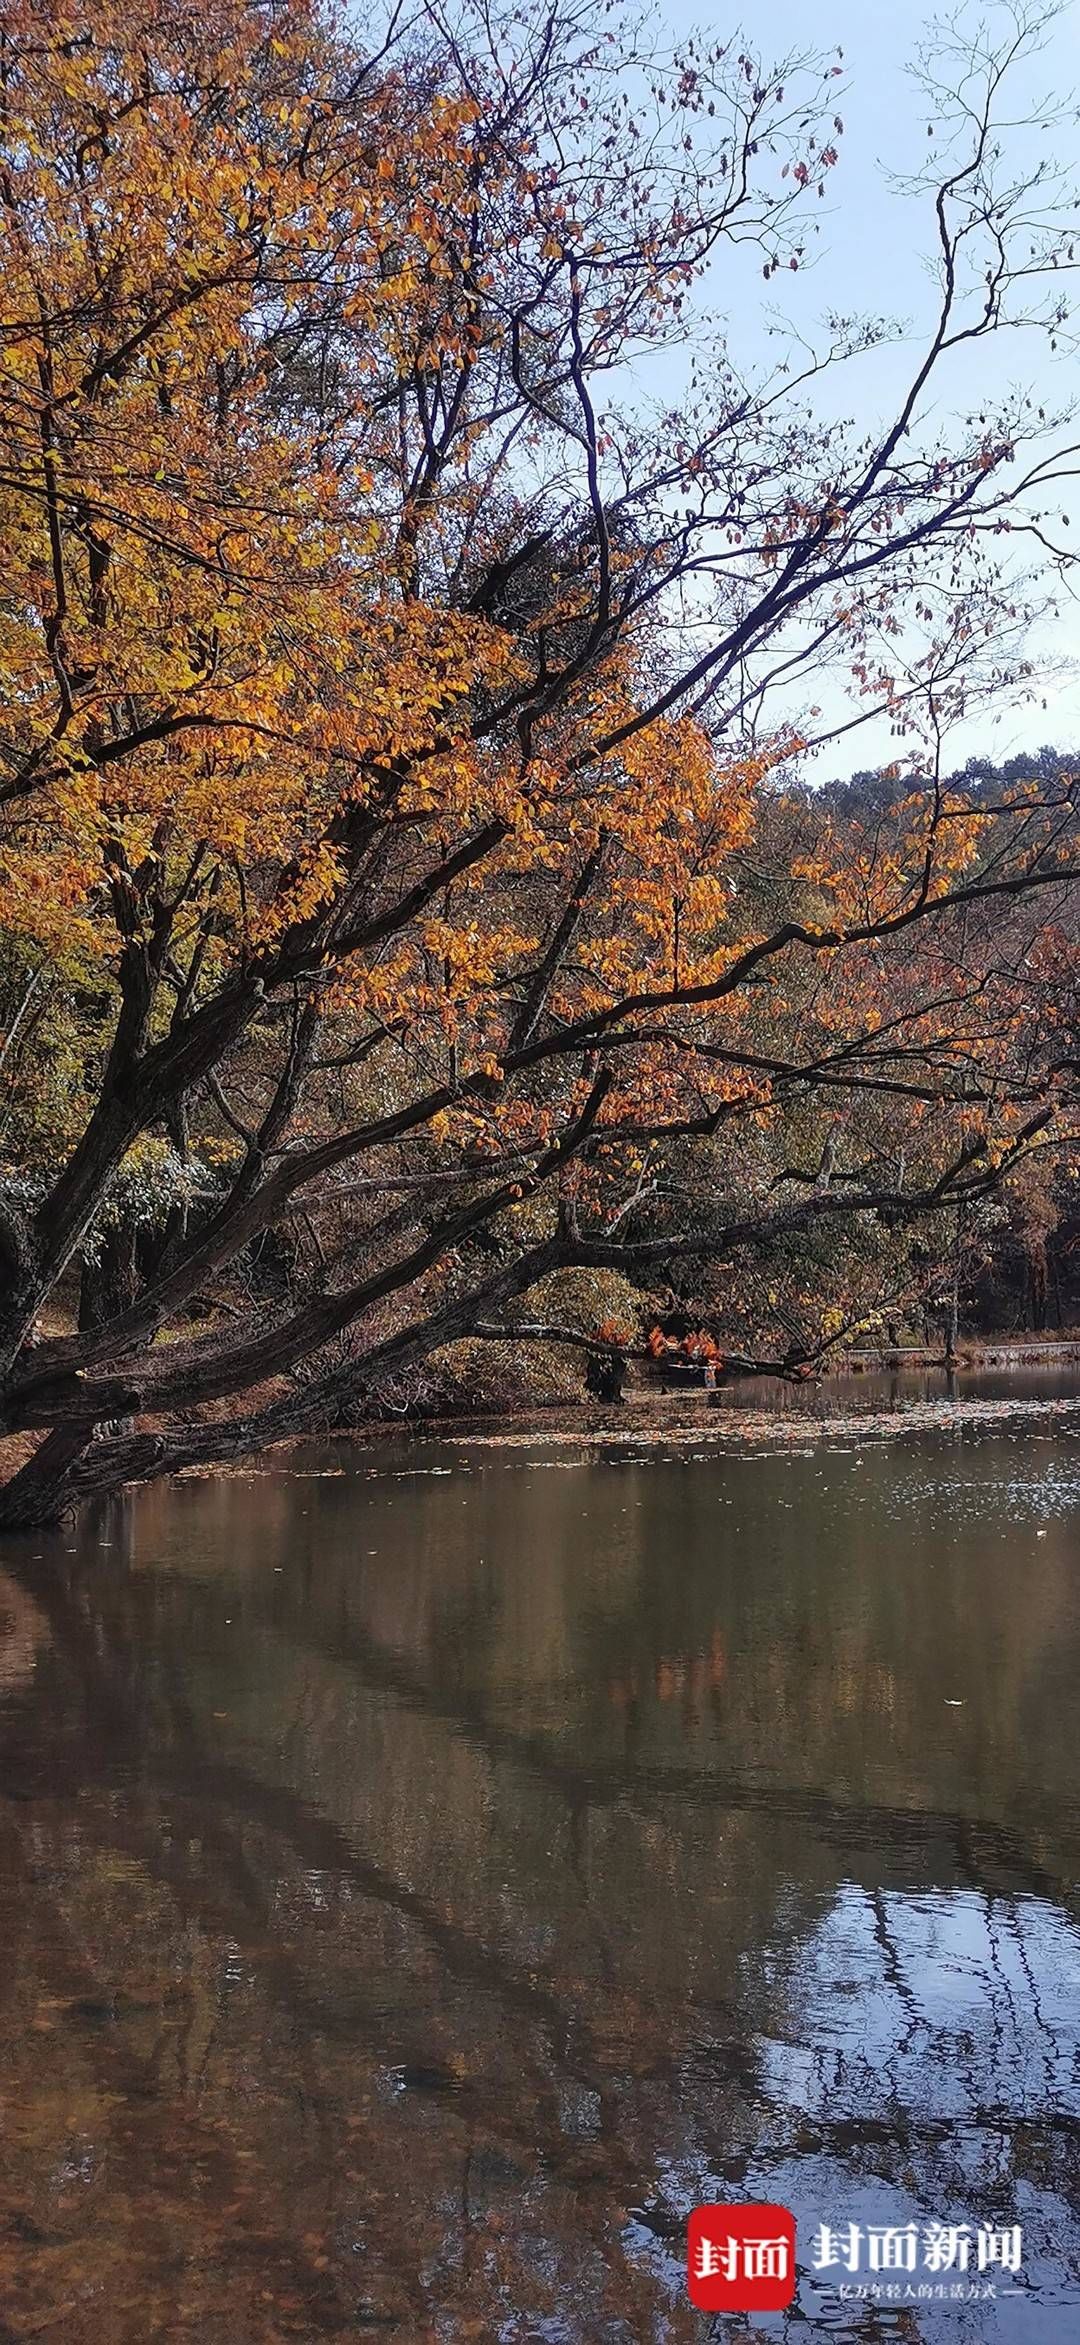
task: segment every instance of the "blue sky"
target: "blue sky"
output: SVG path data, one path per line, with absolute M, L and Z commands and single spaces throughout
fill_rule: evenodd
M 925 265 L 933 246 L 933 221 L 928 202 L 890 186 L 889 175 L 918 169 L 927 157 L 927 104 L 906 71 L 915 50 L 931 33 L 931 12 L 909 0 L 819 0 L 813 12 L 791 0 L 760 0 L 748 27 L 747 41 L 764 65 L 789 54 L 842 49 L 846 81 L 840 103 L 845 125 L 838 167 L 831 176 L 814 266 L 803 275 L 776 280 L 785 313 L 808 331 L 828 309 L 894 315 L 911 323 L 911 341 L 851 370 L 844 384 L 844 408 L 868 427 L 885 417 L 935 305 L 935 284 Z M 1039 625 L 1029 648 L 1045 670 L 1028 705 L 1004 702 L 970 717 L 949 739 L 949 764 L 975 753 L 1000 758 L 1050 740 L 1060 746 L 1080 744 L 1080 577 L 1074 601 L 1059 592 L 1059 620 Z M 1080 409 L 1080 355 L 1068 346 L 1053 360 L 1043 339 L 1033 333 L 1001 337 L 995 348 L 981 347 L 976 376 L 955 374 L 938 395 L 944 433 L 951 410 L 1021 385 L 1049 407 Z M 1065 106 L 1080 80 L 1080 0 L 1066 0 L 1046 34 L 1042 54 L 1022 69 L 1014 86 L 1017 114 L 1024 114 L 1050 94 Z M 744 354 L 766 349 L 764 303 L 771 298 L 754 271 L 742 270 L 728 282 L 719 271 L 709 289 L 711 303 L 726 311 L 732 348 Z M 816 759 L 818 778 L 884 761 L 895 753 L 886 725 L 865 727 Z M 1011 145 L 1022 162 L 1050 143 L 1065 165 L 1080 165 L 1080 130 L 1075 102 L 1068 119 L 1013 132 Z M 736 21 L 724 9 L 674 0 L 664 26 L 677 48 L 697 28 L 725 38 Z M 839 679 L 828 691 L 831 718 L 841 688 Z M 1004 11 L 991 5 L 982 20 L 1004 20 Z M 1073 535 L 1080 554 L 1080 493 Z

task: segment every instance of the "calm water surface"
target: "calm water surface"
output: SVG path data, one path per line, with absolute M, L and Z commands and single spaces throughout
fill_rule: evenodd
M 592 2345 L 756 2335 L 1062 2345 L 1080 2335 L 1080 1804 L 1076 1726 L 1080 1655 L 1080 1408 L 1056 1415 L 860 1444 L 807 1427 L 786 1448 L 542 1443 L 309 1452 L 273 1476 L 161 1485 L 59 1537 L 9 1544 L 0 1581 L 0 2342 L 43 2337 L 70 2345 L 255 2345 L 379 2336 Z M 816 2224 L 1021 2223 L 1023 2270 L 992 2298 L 874 2305 L 810 2269 Z M 683 2292 L 683 2224 L 698 2200 L 781 2200 L 799 2217 L 800 2291 L 789 2316 L 708 2325 Z

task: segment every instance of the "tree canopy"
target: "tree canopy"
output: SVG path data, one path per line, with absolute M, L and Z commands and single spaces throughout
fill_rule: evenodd
M 35 1436 L 2 1501 L 9 1523 L 41 1520 L 85 1493 L 322 1423 L 453 1338 L 559 1317 L 552 1280 L 586 1271 L 647 1285 L 680 1259 L 734 1275 L 812 1237 L 829 1325 L 777 1344 L 780 1366 L 847 1327 L 866 1298 L 853 1269 L 926 1214 L 975 1206 L 1015 1164 L 1069 1140 L 1076 1104 L 1075 783 L 1038 769 L 990 793 L 944 776 L 948 722 L 988 683 L 1004 691 L 1023 657 L 1025 547 L 1054 559 L 1053 486 L 1066 460 L 1027 395 L 940 424 L 937 384 L 1008 327 L 1057 333 L 1066 227 L 1046 162 L 1018 174 L 996 127 L 1004 78 L 1039 35 L 1021 16 L 1000 49 L 980 36 L 937 91 L 940 159 L 926 204 L 937 282 L 923 341 L 880 429 L 838 423 L 821 386 L 888 337 L 888 325 L 829 320 L 819 345 L 762 372 L 721 327 L 724 277 L 799 271 L 842 146 L 835 59 L 760 60 L 723 37 L 664 58 L 618 12 L 563 0 L 546 15 L 424 3 L 365 45 L 307 0 L 98 0 L 87 10 L 12 0 L 0 31 L 0 499 L 7 555 L 0 613 L 0 892 L 8 1086 L 0 1245 L 5 1429 Z M 848 726 L 883 712 L 897 733 L 896 793 L 856 819 L 800 788 L 823 659 L 846 678 Z M 288 1266 L 272 1304 L 240 1275 L 273 1238 Z

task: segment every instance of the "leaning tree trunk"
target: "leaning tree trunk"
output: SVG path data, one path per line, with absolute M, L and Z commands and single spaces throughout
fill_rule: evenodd
M 0 1492 L 0 1531 L 38 1529 L 59 1523 L 78 1503 L 69 1481 L 73 1470 L 88 1450 L 94 1437 L 92 1429 L 83 1424 L 74 1427 L 60 1426 L 45 1435 L 30 1457 Z

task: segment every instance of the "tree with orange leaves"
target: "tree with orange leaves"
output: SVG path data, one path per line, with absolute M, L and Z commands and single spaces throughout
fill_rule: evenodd
M 830 649 L 842 657 L 860 711 L 939 728 L 1017 629 L 1018 583 L 989 558 L 1007 519 L 1035 530 L 1038 483 L 1053 472 L 1019 412 L 961 422 L 947 451 L 922 428 L 939 369 L 1051 295 L 1060 235 L 1042 176 L 996 191 L 993 117 L 1007 56 L 981 51 L 953 98 L 954 153 L 933 197 L 941 292 L 924 348 L 889 424 L 866 440 L 814 422 L 805 404 L 820 373 L 854 359 L 884 330 L 838 325 L 801 375 L 752 380 L 721 342 L 674 416 L 617 391 L 688 334 L 719 256 L 754 252 L 768 278 L 804 259 L 813 200 L 839 158 L 835 65 L 693 46 L 675 69 L 575 0 L 538 25 L 433 0 L 364 49 L 309 0 L 9 3 L 0 26 L 0 236 L 3 240 L 0 903 L 13 1031 L 36 999 L 0 1213 L 5 1428 L 36 1437 L 2 1502 L 9 1524 L 51 1518 L 84 1494 L 320 1426 L 453 1337 L 489 1330 L 573 1266 L 643 1278 L 677 1256 L 731 1259 L 837 1217 L 901 1217 L 976 1196 L 1066 1127 L 1070 1071 L 994 958 L 990 915 L 1023 901 L 1045 939 L 1075 873 L 1071 784 L 1020 794 L 986 815 L 930 779 L 858 852 L 819 826 L 769 869 L 777 792 L 813 729 L 768 719 L 770 689 Z M 654 1165 L 686 1142 L 746 1136 L 748 1166 L 787 1102 L 837 1104 L 884 1097 L 917 1127 L 917 1146 L 794 1191 L 751 1179 L 727 1218 L 655 1216 Z M 213 1305 L 273 1232 L 290 1241 L 292 1273 L 273 1304 Z

